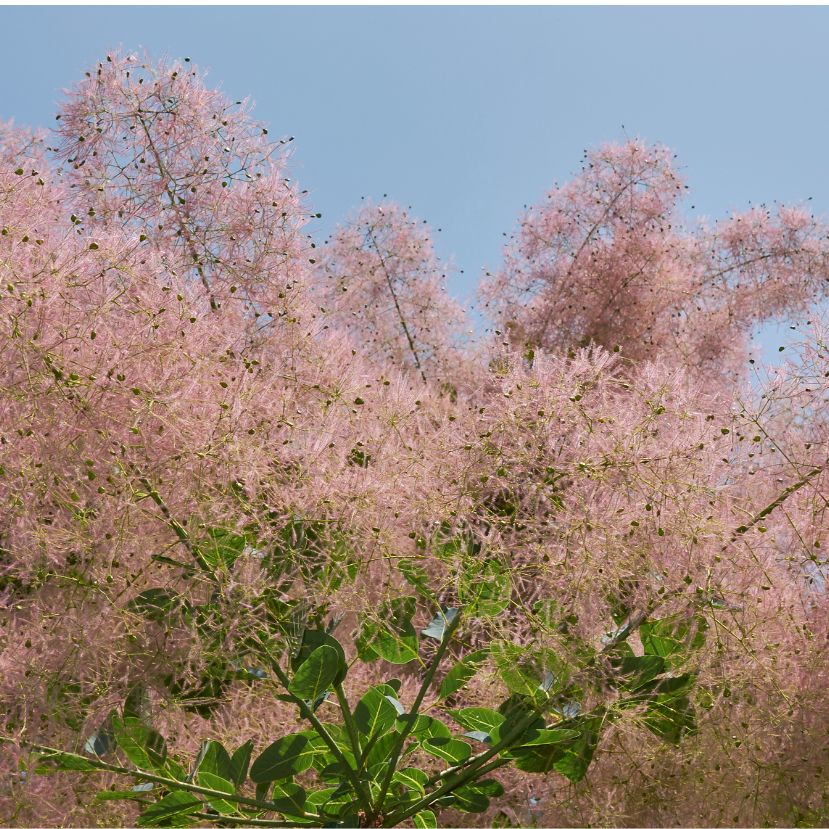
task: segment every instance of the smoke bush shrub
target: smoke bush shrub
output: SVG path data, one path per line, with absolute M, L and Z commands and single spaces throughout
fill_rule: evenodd
M 800 208 L 756 209 L 713 225 L 687 226 L 679 210 L 683 185 L 668 151 L 636 141 L 591 151 L 581 172 L 525 214 L 499 268 L 481 286 L 493 330 L 465 341 L 463 314 L 440 286 L 445 273 L 424 226 L 392 204 L 368 205 L 321 245 L 302 192 L 287 176 L 286 140 L 273 143 L 247 106 L 208 89 L 193 66 L 112 54 L 69 92 L 53 134 L 33 134 L 7 124 L 0 131 L 0 626 L 0 696 L 4 740 L 0 763 L 0 811 L 9 825 L 219 822 L 546 824 L 822 824 L 826 818 L 826 656 L 827 328 L 818 311 L 829 283 L 828 227 Z M 755 326 L 769 318 L 798 322 L 801 335 L 778 368 L 763 370 L 747 352 Z M 487 783 L 459 779 L 498 742 L 492 732 L 525 711 L 541 718 L 535 732 L 500 745 Z M 298 732 L 315 750 L 266 781 L 259 772 L 281 751 L 267 745 Z M 452 636 L 420 634 L 451 615 Z M 359 724 L 374 699 L 383 725 Z M 320 670 L 308 695 L 309 664 Z

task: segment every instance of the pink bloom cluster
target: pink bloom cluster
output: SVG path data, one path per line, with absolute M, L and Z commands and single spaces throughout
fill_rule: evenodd
M 492 615 L 470 630 L 472 638 L 544 644 L 570 659 L 609 632 L 614 603 L 709 619 L 707 646 L 696 655 L 699 733 L 669 753 L 625 719 L 597 754 L 596 771 L 572 790 L 550 779 L 533 784 L 547 823 L 782 825 L 829 811 L 816 784 L 829 749 L 826 723 L 829 332 L 816 311 L 829 283 L 828 227 L 798 208 L 755 209 L 714 225 L 689 227 L 679 211 L 684 186 L 666 149 L 634 141 L 588 153 L 582 172 L 525 214 L 498 270 L 481 286 L 495 334 L 470 338 L 462 309 L 449 297 L 427 227 L 393 204 L 367 204 L 322 246 L 307 236 L 313 215 L 287 174 L 286 141 L 273 143 L 247 106 L 208 89 L 194 66 L 116 54 L 99 63 L 67 96 L 51 136 L 0 127 L 0 712 L 4 735 L 79 748 L 136 682 L 148 687 L 161 729 L 191 751 L 203 735 L 269 741 L 286 726 L 286 708 L 256 683 L 213 688 L 208 723 L 187 697 L 209 666 L 242 653 L 266 596 L 341 617 L 344 632 L 387 597 L 412 592 L 404 576 L 414 568 L 445 601 L 463 603 L 476 577 L 498 585 Z M 88 783 L 29 776 L 24 744 L 0 758 L 0 815 L 9 824 L 90 825 Z M 135 597 L 159 588 L 224 608 L 221 635 L 215 639 L 136 613 Z M 748 346 L 759 322 L 775 319 L 800 324 L 803 336 L 786 363 L 761 377 L 750 373 Z M 216 548 L 217 529 L 247 540 L 211 583 L 199 579 L 192 550 Z M 497 682 L 484 675 L 465 704 L 486 704 Z M 506 810 L 520 819 L 526 780 L 516 779 Z M 115 805 L 105 820 L 130 822 L 129 807 Z M 538 603 L 547 608 L 549 624 L 538 623 Z

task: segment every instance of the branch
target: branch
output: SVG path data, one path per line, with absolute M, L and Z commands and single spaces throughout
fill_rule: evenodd
M 455 616 L 444 629 L 441 641 L 422 683 L 416 698 L 409 713 L 407 722 L 397 739 L 395 749 L 389 761 L 389 767 L 377 798 L 377 810 L 382 809 L 383 803 L 389 788 L 406 740 L 414 726 L 421 705 L 428 689 L 432 682 L 438 667 L 445 653 L 454 632 L 460 623 L 461 613 L 459 609 Z
M 355 771 L 350 765 L 340 749 L 330 735 L 323 724 L 316 716 L 308 704 L 288 690 L 290 680 L 275 657 L 265 647 L 264 654 L 270 666 L 305 718 L 309 720 L 312 726 L 326 744 L 338 762 L 342 765 L 345 774 L 363 808 L 369 813 L 372 808 L 370 798 Z M 354 759 L 359 763 L 359 758 Z
M 214 581 L 215 577 L 210 567 L 190 538 L 189 534 L 185 529 L 174 517 L 159 493 L 139 468 L 134 463 L 128 462 L 129 470 L 134 473 L 139 481 L 146 490 L 148 496 L 159 508 L 166 524 L 173 530 L 180 542 L 188 551 L 201 569 Z
M 407 339 L 409 347 L 413 355 L 416 366 L 424 382 L 428 380 L 427 379 L 421 364 L 414 340 L 410 332 L 398 300 L 391 277 L 387 268 L 385 260 L 371 229 L 368 229 L 367 236 L 377 253 L 383 271 L 403 330 Z
M 118 774 L 161 784 L 165 786 L 203 795 L 211 799 L 223 800 L 253 807 L 262 811 L 271 811 L 286 815 L 275 803 L 268 801 L 261 801 L 165 777 L 136 769 L 130 769 L 108 763 L 79 754 L 61 750 L 24 740 L 18 742 L 8 737 L 0 736 L 0 743 L 22 745 L 44 755 L 47 759 L 60 757 L 77 759 L 99 770 Z M 301 819 L 320 820 L 319 814 L 303 813 L 299 815 L 287 815 Z M 281 826 L 303 826 L 308 825 L 303 823 L 282 823 Z
M 829 460 L 821 466 L 814 468 L 807 473 L 800 479 L 786 488 L 768 505 L 753 516 L 749 522 L 736 528 L 733 532 L 732 541 L 736 540 L 736 536 L 744 534 L 786 501 L 789 497 L 805 485 L 812 479 L 829 467 Z

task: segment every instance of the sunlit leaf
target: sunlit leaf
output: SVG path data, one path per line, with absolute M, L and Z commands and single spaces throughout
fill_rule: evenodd
M 393 664 L 404 664 L 418 658 L 418 639 L 411 621 L 415 611 L 415 601 L 413 597 L 399 597 L 383 603 L 380 607 L 377 616 L 368 617 L 363 620 L 356 643 L 359 656 L 365 661 L 381 658 Z
M 147 770 L 161 769 L 165 763 L 167 755 L 167 750 L 165 742 L 162 736 L 152 728 L 132 719 L 123 720 L 118 717 L 113 717 L 113 730 L 117 745 L 129 759 L 133 763 L 139 768 Z
M 369 689 L 359 701 L 354 710 L 354 720 L 359 731 L 369 737 L 376 733 L 382 733 L 393 725 L 398 715 L 397 709 L 390 700 L 386 692 L 391 689 L 384 685 L 380 685 Z
M 413 816 L 413 824 L 419 829 L 436 829 L 437 825 L 437 820 L 435 814 L 430 810 L 426 809 L 418 812 Z
M 448 626 L 452 624 L 459 612 L 459 608 L 447 608 L 435 615 L 426 628 L 422 630 L 422 635 L 442 641 Z
M 471 748 L 469 744 L 460 740 L 449 737 L 432 737 L 421 742 L 421 748 L 427 752 L 443 759 L 452 764 L 457 764 L 462 762 L 470 756 L 471 752 Z
M 425 788 L 429 778 L 427 774 L 420 769 L 416 768 L 403 768 L 395 771 L 392 780 L 393 784 L 396 783 L 406 787 L 416 792 L 422 796 L 425 792 Z
M 481 731 L 490 734 L 496 729 L 504 723 L 506 719 L 503 714 L 488 708 L 480 707 L 470 707 L 448 712 L 451 718 L 467 729 Z
M 438 699 L 443 700 L 460 690 L 477 672 L 488 656 L 488 650 L 482 649 L 468 654 L 450 668 L 439 688 Z
M 288 686 L 290 693 L 301 699 L 308 700 L 315 700 L 332 685 L 340 670 L 340 657 L 336 650 L 329 645 L 325 644 L 315 649 L 306 660 L 302 663 Z

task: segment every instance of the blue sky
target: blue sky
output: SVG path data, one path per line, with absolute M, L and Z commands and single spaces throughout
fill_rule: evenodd
M 466 272 L 451 279 L 450 291 L 469 299 L 483 267 L 497 265 L 504 234 L 511 230 L 523 205 L 539 200 L 554 181 L 564 181 L 577 170 L 584 148 L 633 135 L 672 146 L 690 186 L 688 213 L 716 217 L 761 201 L 811 202 L 815 212 L 829 217 L 829 8 L 655 7 L 147 7 L 0 7 L 0 117 L 31 125 L 51 125 L 61 91 L 112 47 L 145 48 L 154 56 L 189 57 L 234 99 L 250 95 L 272 134 L 295 136 L 292 173 L 310 192 L 310 205 L 322 212 L 328 230 L 365 196 L 379 199 L 386 193 L 438 228 L 438 250 Z

